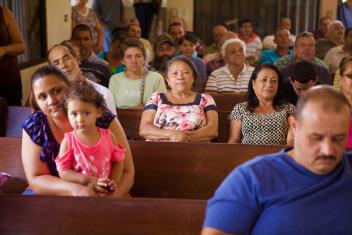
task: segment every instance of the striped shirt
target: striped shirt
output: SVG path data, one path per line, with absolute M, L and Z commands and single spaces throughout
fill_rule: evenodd
M 248 65 L 244 65 L 243 69 L 237 78 L 234 77 L 231 73 L 227 64 L 211 73 L 207 82 L 205 91 L 212 91 L 221 93 L 224 92 L 247 92 L 248 88 L 248 85 L 249 81 L 254 69 L 254 67 Z

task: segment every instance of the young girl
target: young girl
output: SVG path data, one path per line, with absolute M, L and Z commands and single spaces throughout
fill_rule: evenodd
M 110 178 L 120 179 L 122 172 L 122 163 L 120 163 L 124 158 L 125 147 L 117 144 L 116 137 L 111 133 L 109 129 L 101 129 L 96 126 L 96 121 L 102 114 L 106 108 L 104 98 L 90 84 L 81 82 L 72 86 L 65 97 L 64 108 L 68 116 L 69 121 L 74 130 L 72 132 L 66 133 L 60 147 L 59 154 L 55 161 L 59 175 L 62 179 L 71 182 L 77 183 L 88 186 L 98 193 L 105 195 L 115 191 L 117 181 L 115 182 L 109 178 L 111 174 L 118 175 Z M 118 167 L 114 167 L 111 173 L 112 164 L 118 164 Z
M 186 56 L 190 59 L 191 59 L 197 70 L 198 71 L 200 83 L 205 85 L 206 81 L 207 81 L 206 68 L 205 64 L 202 59 L 198 58 L 195 54 L 198 42 L 196 38 L 191 34 L 190 33 L 186 33 L 183 37 L 180 38 L 178 42 L 180 55 L 181 54 L 185 56 Z M 203 90 L 202 90 L 198 92 L 203 92 Z

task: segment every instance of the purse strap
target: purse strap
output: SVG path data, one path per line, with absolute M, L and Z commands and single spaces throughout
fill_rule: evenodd
M 140 104 L 143 104 L 143 101 L 145 90 L 146 77 L 148 73 L 148 70 L 147 69 L 143 69 L 141 81 L 140 92 Z

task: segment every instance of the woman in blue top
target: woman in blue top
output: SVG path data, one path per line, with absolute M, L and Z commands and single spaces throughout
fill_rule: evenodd
M 58 154 L 61 142 L 65 133 L 72 130 L 67 117 L 64 115 L 61 104 L 65 94 L 70 84 L 64 74 L 54 67 L 50 66 L 44 66 L 36 71 L 31 78 L 31 87 L 30 102 L 35 112 L 28 117 L 23 125 L 22 150 L 22 160 L 26 176 L 30 187 L 36 194 L 59 195 L 86 196 L 97 196 L 97 189 L 86 186 L 86 182 L 79 184 L 67 182 L 60 179 L 56 170 L 55 159 Z M 131 154 L 128 143 L 123 130 L 119 122 L 112 113 L 108 112 L 102 115 L 97 121 L 97 126 L 103 128 L 110 128 L 115 135 L 118 141 L 127 149 L 124 164 L 124 171 L 121 180 L 117 183 L 118 192 L 114 193 L 114 196 L 122 197 L 127 195 L 130 188 L 132 187 L 134 175 L 134 168 Z M 115 177 L 116 170 L 113 167 L 111 178 Z

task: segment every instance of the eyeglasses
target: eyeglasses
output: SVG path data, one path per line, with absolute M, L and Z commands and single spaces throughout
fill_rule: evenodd
M 345 76 L 349 78 L 350 79 L 352 79 L 352 73 L 348 74 L 344 74 L 341 76 Z

